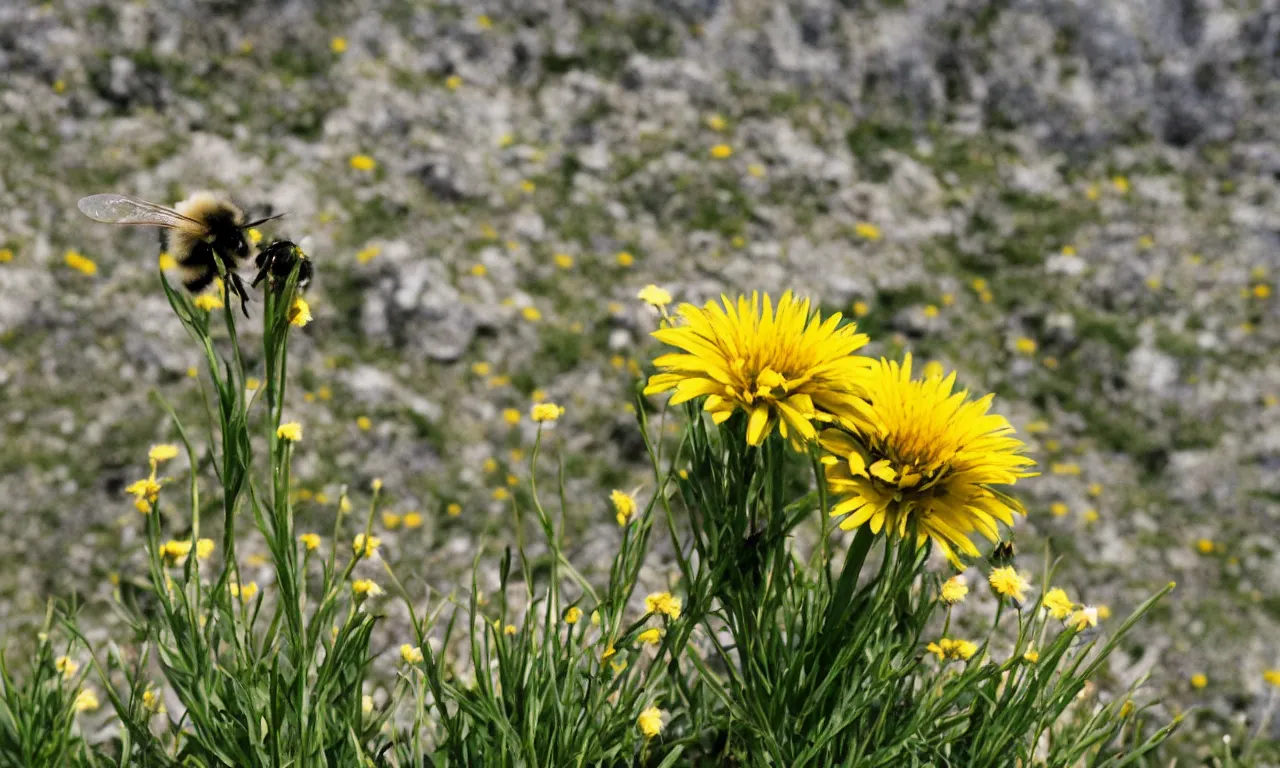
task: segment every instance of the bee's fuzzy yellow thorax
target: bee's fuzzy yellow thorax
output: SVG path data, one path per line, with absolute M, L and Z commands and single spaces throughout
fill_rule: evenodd
M 242 225 L 245 221 L 245 216 L 242 210 L 225 197 L 213 192 L 205 191 L 200 191 L 192 194 L 186 199 L 175 204 L 174 208 L 178 213 L 200 222 L 206 222 L 212 215 L 220 213 L 229 213 L 235 224 Z

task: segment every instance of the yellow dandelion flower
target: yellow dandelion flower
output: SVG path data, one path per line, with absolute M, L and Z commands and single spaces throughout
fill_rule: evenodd
M 1023 658 L 1028 662 L 1033 664 L 1038 662 L 1040 655 L 1036 649 L 1029 649 L 1023 654 Z
M 572 606 L 566 611 L 564 619 L 567 624 L 572 625 L 576 624 L 581 618 L 583 614 L 582 610 L 576 606 Z
M 373 171 L 377 165 L 376 161 L 372 156 L 365 154 L 357 154 L 350 157 L 349 162 L 350 167 L 355 170 L 365 172 Z
M 381 520 L 384 527 L 389 530 L 395 530 L 402 524 L 402 515 L 397 513 L 384 511 L 381 515 Z
M 634 263 L 635 259 L 633 255 L 626 251 L 621 251 L 616 254 L 615 259 L 618 265 L 624 267 L 631 267 Z M 616 314 L 616 311 L 610 310 L 615 314 Z
M 542 316 L 540 311 L 535 306 L 526 306 L 521 309 L 521 314 L 524 319 L 529 322 L 537 322 L 541 320 Z
M 1035 462 L 1019 453 L 1026 446 L 1012 435 L 1014 430 L 1004 417 L 989 413 L 993 395 L 969 402 L 967 392 L 953 393 L 955 375 L 921 381 L 911 380 L 911 356 L 907 355 L 902 365 L 881 359 L 864 379 L 867 396 L 873 404 L 867 425 L 851 433 L 833 429 L 824 430 L 820 437 L 823 447 L 835 456 L 826 457 L 828 487 L 839 499 L 829 515 L 842 518 L 841 529 L 849 530 L 869 523 L 874 534 L 886 529 L 891 535 L 904 536 L 913 523 L 920 544 L 930 537 L 953 563 L 959 564 L 956 550 L 973 558 L 980 555 L 969 536 L 976 531 L 994 542 L 999 540 L 998 522 L 1012 527 L 1014 513 L 1026 515 L 1021 503 L 996 488 L 1035 474 L 1023 469 Z
M 494 489 L 491 494 L 491 498 L 496 501 L 505 501 L 510 499 L 510 492 L 505 488 L 500 487 Z
M 369 579 L 359 579 L 352 582 L 352 590 L 355 595 L 360 596 L 376 597 L 384 593 L 381 587 Z
M 1050 513 L 1055 517 L 1063 517 L 1070 513 L 1068 505 L 1062 502 L 1056 502 L 1050 505 Z
M 707 116 L 706 121 L 707 126 L 713 131 L 720 132 L 726 128 L 727 124 L 725 120 L 721 115 L 714 113 Z
M 211 556 L 215 548 L 215 544 L 213 540 L 209 538 L 200 538 L 196 543 L 196 554 L 197 560 L 204 560 Z
M 424 655 L 420 647 L 407 644 L 400 645 L 400 653 L 403 661 L 408 664 L 417 664 L 422 663 L 424 659 Z
M 446 513 L 449 517 L 457 517 L 461 515 L 463 509 L 461 504 L 455 502 L 447 504 Z
M 1280 687 L 1280 669 L 1269 669 L 1264 671 L 1263 676 L 1264 681 L 1276 687 Z
M 62 676 L 64 680 L 73 677 L 79 669 L 79 664 L 66 655 L 58 657 L 55 661 L 55 668 Z
M 1211 539 L 1203 538 L 1197 541 L 1197 549 L 1202 554 L 1210 554 L 1214 552 L 1215 548 L 1214 542 Z
M 94 276 L 97 272 L 97 266 L 95 262 L 79 253 L 78 251 L 72 249 L 66 251 L 64 255 L 64 261 L 67 266 L 87 276 Z
M 293 303 L 288 312 L 288 321 L 292 326 L 302 328 L 312 321 L 313 317 L 308 302 L 301 296 L 296 296 Z
M 725 422 L 739 409 L 747 414 L 746 442 L 758 447 L 775 428 L 797 448 L 817 435 L 815 423 L 837 422 L 846 427 L 867 426 L 870 413 L 861 381 L 874 361 L 852 354 L 868 341 L 852 323 L 839 328 L 841 314 L 835 313 L 824 322 L 816 312 L 811 317 L 809 300 L 797 300 L 788 292 L 774 305 L 769 295 L 740 296 L 736 303 L 722 296 L 723 307 L 710 301 L 703 309 L 685 303 L 678 309 L 686 324 L 654 331 L 653 337 L 684 352 L 660 356 L 653 362 L 661 372 L 650 378 L 644 393 L 649 395 L 675 389 L 672 406 L 705 395 L 704 407 L 718 424 Z
M 941 601 L 949 605 L 953 605 L 962 602 L 966 597 L 969 591 L 967 585 L 967 579 L 961 574 L 953 576 L 943 583 L 940 592 L 940 597 Z
M 575 261 L 572 255 L 564 253 L 556 253 L 553 257 L 554 262 L 557 267 L 563 270 L 571 269 L 574 265 Z
M 727 159 L 733 155 L 733 148 L 727 144 L 722 143 L 712 146 L 709 152 L 712 158 L 717 159 Z
M 163 271 L 169 271 L 177 268 L 177 264 L 176 259 L 168 252 L 160 252 L 158 259 L 158 268 Z
M 636 638 L 637 642 L 652 645 L 657 645 L 661 640 L 663 633 L 661 629 L 657 628 L 650 628 L 640 633 Z
M 136 500 L 148 502 L 152 504 L 156 503 L 161 486 L 154 476 L 155 475 L 133 482 L 125 488 L 125 492 L 134 496 Z
M 176 445 L 170 444 L 159 444 L 151 447 L 149 453 L 149 460 L 153 463 L 159 464 L 177 457 L 179 454 L 179 449 Z
M 961 639 L 943 638 L 938 641 L 929 643 L 925 650 L 935 654 L 938 660 L 942 662 L 961 660 L 968 660 L 977 652 L 978 646 L 973 642 Z
M 1026 579 L 1011 566 L 1004 566 L 992 570 L 989 575 L 989 583 L 998 595 L 1009 598 L 1017 603 L 1024 603 L 1026 598 L 1025 591 L 1031 587 Z
M 869 222 L 856 222 L 854 229 L 855 233 L 858 237 L 872 242 L 877 241 L 882 238 L 882 233 L 879 227 Z
M 353 541 L 353 553 L 361 557 L 371 557 L 375 556 L 382 542 L 377 536 L 370 535 L 368 536 L 362 533 L 356 535 Z
M 1035 340 L 1025 337 L 1020 337 L 1015 342 L 1015 348 L 1020 354 L 1030 355 L 1035 353 L 1038 347 Z
M 192 302 L 196 308 L 206 312 L 211 312 L 224 306 L 224 302 L 218 294 L 211 292 L 199 294 Z
M 1198 690 L 1205 688 L 1208 684 L 1208 679 L 1206 675 L 1202 673 L 1196 673 L 1191 676 L 1190 681 L 1192 687 Z
M 255 580 L 243 585 L 233 582 L 229 584 L 229 589 L 230 595 L 234 598 L 238 598 L 244 602 L 249 602 L 253 600 L 259 591 L 259 587 Z
M 639 291 L 637 298 L 655 307 L 661 308 L 672 302 L 672 296 L 668 291 L 653 284 L 649 284 Z
M 504 421 L 511 426 L 515 426 L 519 424 L 522 418 L 520 411 L 514 408 L 508 408 L 503 410 L 502 416 Z
M 864 317 L 870 313 L 870 307 L 868 303 L 864 301 L 855 301 L 852 308 L 855 317 L 860 318 Z
M 451 91 L 455 91 L 462 85 L 463 81 L 459 75 L 454 74 L 448 77 L 445 81 L 446 88 Z
M 539 403 L 532 406 L 531 411 L 531 417 L 533 421 L 538 423 L 549 422 L 554 422 L 564 414 L 565 410 L 564 408 L 553 403 Z
M 633 495 L 620 490 L 614 489 L 610 495 L 610 499 L 614 506 L 616 513 L 616 519 L 619 526 L 625 526 L 629 520 L 637 512 L 637 504 Z
M 641 712 L 637 719 L 637 726 L 646 739 L 651 739 L 660 735 L 664 727 L 664 712 L 656 707 L 649 707 Z
M 1271 293 L 1271 287 L 1266 284 L 1257 284 L 1252 288 L 1252 293 L 1255 298 L 1262 299 L 1266 299 L 1270 297 Z
M 347 41 L 344 37 L 336 36 L 331 39 L 330 47 L 332 52 L 339 54 L 344 53 L 347 48 Z
M 648 613 L 667 615 L 672 621 L 680 618 L 682 607 L 682 602 L 680 598 L 672 595 L 668 592 L 650 593 L 645 599 L 645 608 Z
M 277 438 L 295 443 L 301 441 L 303 432 L 302 426 L 296 422 L 289 422 L 279 426 L 277 430 Z
M 403 522 L 405 529 L 415 529 L 421 527 L 424 519 L 422 514 L 418 512 L 409 512 L 404 515 Z M 459 506 L 459 514 L 461 510 Z
M 78 694 L 73 703 L 73 709 L 77 712 L 92 711 L 96 710 L 100 707 L 100 703 L 95 691 L 91 689 L 83 689 Z
M 315 533 L 302 533 L 298 538 L 303 545 L 306 551 L 314 551 L 320 546 L 321 540 L 319 535 Z
M 1061 620 L 1070 616 L 1075 609 L 1075 604 L 1070 600 L 1065 591 L 1059 588 L 1053 588 L 1046 593 L 1043 600 L 1043 607 L 1053 618 Z
M 1127 194 L 1130 189 L 1130 184 L 1128 179 L 1122 175 L 1117 175 L 1112 178 L 1112 183 L 1117 192 L 1121 194 Z

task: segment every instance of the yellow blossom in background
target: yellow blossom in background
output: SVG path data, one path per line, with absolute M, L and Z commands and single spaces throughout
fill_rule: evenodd
M 215 548 L 215 544 L 213 540 L 209 538 L 199 538 L 196 543 L 196 554 L 197 560 L 204 560 L 211 556 Z
M 245 381 L 245 388 L 249 391 L 255 391 L 259 389 L 261 385 L 260 380 L 254 377 L 248 377 Z
M 1121 194 L 1127 194 L 1130 189 L 1130 184 L 1128 179 L 1122 175 L 1117 175 L 1112 178 L 1112 183 L 1115 189 Z
M 684 352 L 659 356 L 653 363 L 661 371 L 650 378 L 643 394 L 650 395 L 674 389 L 671 406 L 705 396 L 704 408 L 719 425 L 740 410 L 747 414 L 746 442 L 757 447 L 775 428 L 800 451 L 803 442 L 817 437 L 816 424 L 837 422 L 848 427 L 868 424 L 869 407 L 863 398 L 865 391 L 862 381 L 874 361 L 852 354 L 869 340 L 852 323 L 838 328 L 842 316 L 837 313 L 822 321 L 818 313 L 812 313 L 808 299 L 796 300 L 788 291 L 775 305 L 768 295 L 739 296 L 736 303 L 722 296 L 723 306 L 710 301 L 702 308 L 683 303 L 678 310 L 685 324 L 653 331 L 653 337 Z
M 296 422 L 289 422 L 279 426 L 277 430 L 277 438 L 295 443 L 301 441 L 303 432 L 300 424 Z
M 95 691 L 86 688 L 80 691 L 73 702 L 73 709 L 77 712 L 92 711 L 96 710 L 100 707 L 100 703 Z
M 383 590 L 376 583 L 369 579 L 359 579 L 352 582 L 352 590 L 355 595 L 362 596 L 376 597 L 383 594 Z
M 1255 298 L 1262 299 L 1266 299 L 1270 297 L 1271 293 L 1271 289 L 1269 285 L 1263 284 L 1253 286 L 1252 293 Z
M 1075 604 L 1070 600 L 1065 591 L 1059 588 L 1053 588 L 1046 593 L 1043 600 L 1043 607 L 1053 618 L 1061 620 L 1066 618 L 1072 613 L 1075 608 Z
M 475 375 L 481 377 L 487 377 L 491 372 L 491 367 L 489 363 L 485 362 L 478 362 L 471 365 L 471 372 Z
M 967 585 L 967 581 L 963 574 L 953 576 L 943 583 L 940 592 L 940 597 L 941 601 L 949 605 L 953 605 L 962 602 L 966 597 L 969 591 Z
M 404 515 L 403 522 L 406 529 L 415 529 L 422 526 L 424 518 L 422 514 L 418 512 L 409 512 Z M 459 514 L 461 510 L 459 506 Z M 449 505 L 452 507 L 456 505 Z M 449 513 L 453 516 L 452 512 Z
M 1056 502 L 1050 505 L 1050 510 L 1051 514 L 1056 517 L 1063 517 L 1069 514 L 1069 508 L 1064 502 Z
M 1030 663 L 1034 664 L 1038 662 L 1040 655 L 1035 649 L 1029 649 L 1023 654 L 1023 658 Z
M 549 422 L 554 422 L 564 414 L 565 410 L 564 408 L 553 403 L 539 403 L 532 406 L 531 411 L 531 417 L 533 421 L 538 423 Z
M 164 711 L 164 705 L 160 692 L 151 688 L 147 688 L 143 693 L 142 700 L 144 709 L 150 713 L 157 714 Z
M 424 655 L 420 647 L 409 645 L 411 644 L 401 644 L 400 649 L 401 658 L 404 662 L 410 664 L 417 664 L 422 663 L 424 659 Z
M 1093 508 L 1086 508 L 1082 514 L 1085 522 L 1089 524 L 1096 522 L 1101 518 L 1097 510 Z
M 381 248 L 377 245 L 369 245 L 357 252 L 356 256 L 358 263 L 363 264 L 367 263 L 381 254 Z
M 460 516 L 462 512 L 462 508 L 461 504 L 454 502 L 447 504 L 446 511 L 447 516 L 452 517 L 456 517 Z
M 55 668 L 62 676 L 64 680 L 69 679 L 75 675 L 79 668 L 78 664 L 66 655 L 58 657 L 55 661 Z
M 732 147 L 727 144 L 722 143 L 711 147 L 710 152 L 711 157 L 717 159 L 726 159 L 732 156 L 733 152 Z
M 641 712 L 637 719 L 637 726 L 646 739 L 651 739 L 657 737 L 662 731 L 664 727 L 663 711 L 655 707 L 649 707 Z
M 521 191 L 527 194 L 531 194 L 536 191 L 536 182 L 526 179 L 521 181 L 520 185 Z
M 857 222 L 854 228 L 855 234 L 862 239 L 874 242 L 882 238 L 882 233 L 879 227 L 869 222 Z
M 504 635 L 511 636 L 516 634 L 518 630 L 513 624 L 507 624 L 503 629 Z
M 529 322 L 537 322 L 541 320 L 541 313 L 535 306 L 526 306 L 521 309 L 522 317 Z
M 14 257 L 14 254 L 12 250 L 7 248 L 0 248 L 0 263 L 8 263 L 12 261 Z
M 1073 612 L 1068 620 L 1068 624 L 1080 632 L 1097 626 L 1099 616 L 1097 608 L 1089 606 L 1085 606 Z
M 637 642 L 654 645 L 659 643 L 663 634 L 662 630 L 657 628 L 651 628 L 640 633 L 636 638 Z
M 397 513 L 387 511 L 381 512 L 381 520 L 384 527 L 389 530 L 395 530 L 402 524 L 402 516 Z
M 1095 201 L 1099 199 L 1100 195 L 1100 188 L 1095 184 L 1090 184 L 1086 190 L 1086 196 L 1088 200 Z
M 152 474 L 152 477 L 145 478 L 134 482 L 125 488 L 125 492 L 134 496 L 136 501 L 150 505 L 155 503 L 162 487 Z M 150 511 L 149 505 L 146 510 L 139 509 L 145 513 Z
M 931 319 L 936 318 L 939 314 L 939 308 L 935 305 L 930 304 L 925 307 L 924 312 L 925 317 Z
M 174 269 L 178 266 L 176 260 L 171 254 L 166 251 L 162 251 L 159 255 L 158 260 L 158 268 L 163 271 L 169 271 Z
M 616 513 L 616 519 L 619 526 L 625 526 L 629 520 L 635 513 L 637 509 L 637 505 L 634 496 L 620 490 L 615 489 L 611 491 L 610 498 L 614 506 Z
M 362 712 L 364 715 L 368 715 L 372 713 L 374 708 L 374 702 L 371 695 L 366 694 L 362 696 Z
M 1054 463 L 1051 467 L 1051 472 L 1056 475 L 1077 476 L 1081 475 L 1081 469 L 1079 465 L 1075 463 Z
M 344 53 L 347 49 L 347 42 L 345 38 L 340 36 L 336 36 L 332 38 L 330 43 L 331 51 L 338 54 Z
M 369 172 L 375 169 L 377 165 L 376 160 L 371 156 L 364 154 L 357 154 L 350 157 L 349 164 L 352 169 L 364 172 Z
M 566 611 L 564 619 L 567 624 L 572 625 L 576 624 L 581 619 L 583 612 L 576 606 L 572 606 Z
M 953 564 L 959 565 L 957 551 L 974 558 L 980 554 L 970 538 L 976 532 L 993 542 L 1000 540 L 998 522 L 1011 527 L 1015 514 L 1026 515 L 1022 504 L 995 487 L 1035 475 L 1026 469 L 1035 462 L 1021 453 L 1026 446 L 1014 436 L 1014 429 L 1004 417 L 989 412 L 993 395 L 970 401 L 967 392 L 954 393 L 955 374 L 921 381 L 911 379 L 911 355 L 901 364 L 883 359 L 875 363 L 863 381 L 871 407 L 866 425 L 852 433 L 833 429 L 823 430 L 819 440 L 830 456 L 824 457 L 828 487 L 837 500 L 829 515 L 844 518 L 839 527 L 848 531 L 868 523 L 872 533 L 905 536 L 912 522 L 920 545 L 930 538 Z
M 462 85 L 463 81 L 459 75 L 454 74 L 448 77 L 445 81 L 445 86 L 448 90 L 455 91 Z
M 179 449 L 176 445 L 170 444 L 159 444 L 151 447 L 148 457 L 151 462 L 157 464 L 176 458 L 179 454 Z
M 973 642 L 961 639 L 943 638 L 935 643 L 929 643 L 926 650 L 935 654 L 939 661 L 945 662 L 959 660 L 969 660 L 977 652 L 978 646 Z
M 1197 549 L 1202 554 L 1210 554 L 1214 552 L 1215 546 L 1214 542 L 1211 539 L 1203 538 L 1197 541 Z
M 251 602 L 258 593 L 259 587 L 256 581 L 252 581 L 247 584 L 241 585 L 233 582 L 229 584 L 229 592 L 233 598 L 238 598 L 245 602 Z
M 1264 681 L 1276 687 L 1280 687 L 1280 669 L 1269 669 L 1264 671 L 1263 676 Z
M 1139 237 L 1138 246 L 1140 249 L 1145 250 L 1152 248 L 1156 242 L 1151 235 L 1145 234 Z
M 511 498 L 508 490 L 500 487 L 493 490 L 491 494 L 491 498 L 496 501 L 505 501 Z
M 353 553 L 361 557 L 371 557 L 375 556 L 382 542 L 378 536 L 368 535 L 361 533 L 356 535 L 353 541 Z
M 946 373 L 944 366 L 940 361 L 933 360 L 927 363 L 924 368 L 923 372 L 925 379 L 940 379 L 944 377 Z
M 1208 679 L 1206 675 L 1202 673 L 1196 673 L 1191 676 L 1190 681 L 1192 687 L 1198 690 L 1205 688 L 1208 684 Z
M 298 538 L 303 545 L 306 551 L 314 551 L 320 546 L 321 540 L 319 535 L 315 533 L 302 533 Z
M 484 30 L 488 30 L 492 28 L 492 21 L 489 16 L 483 14 L 477 17 L 477 24 L 480 29 Z
M 194 297 L 193 303 L 196 308 L 206 312 L 211 312 L 224 306 L 224 303 L 220 296 L 215 293 L 207 292 Z
M 637 298 L 652 306 L 660 308 L 672 302 L 672 296 L 668 291 L 653 284 L 649 284 L 639 291 Z
M 864 301 L 855 301 L 852 308 L 855 317 L 861 318 L 870 313 L 870 307 L 868 303 Z
M 300 328 L 305 326 L 313 320 L 308 302 L 301 296 L 296 296 L 293 303 L 288 312 L 288 321 L 292 326 Z
M 665 615 L 674 620 L 679 619 L 682 608 L 682 603 L 681 599 L 672 595 L 668 592 L 650 593 L 645 599 L 645 612 Z
M 626 251 L 621 251 L 616 254 L 615 259 L 618 265 L 624 267 L 631 267 L 634 263 L 635 259 L 633 255 Z
M 718 114 L 714 113 L 706 117 L 706 124 L 712 131 L 720 132 L 725 129 L 727 124 L 723 117 Z
M 571 269 L 574 265 L 575 260 L 572 255 L 564 253 L 556 253 L 553 257 L 553 261 L 558 268 L 565 270 Z
M 97 274 L 97 266 L 95 262 L 79 253 L 75 249 L 65 251 L 64 261 L 67 266 L 87 276 L 91 276 Z
M 503 410 L 502 415 L 505 422 L 509 425 L 514 426 L 519 424 L 522 417 L 520 411 L 514 408 L 508 408 Z
M 1038 347 L 1037 343 L 1032 339 L 1025 337 L 1020 337 L 1015 342 L 1015 348 L 1020 354 L 1030 355 L 1035 353 Z
M 616 654 L 616 650 L 613 644 L 611 642 L 601 654 L 600 659 L 603 663 Z M 599 624 L 595 620 L 596 613 L 593 613 L 593 624 Z
M 749 165 L 747 169 L 749 174 L 753 177 L 757 178 L 761 178 L 765 175 L 766 171 L 763 165 L 754 163 Z
M 989 575 L 989 582 L 994 591 L 1001 596 L 1009 598 L 1017 603 L 1024 603 L 1026 598 L 1025 591 L 1031 587 L 1026 580 L 1011 565 L 992 569 Z
M 256 245 L 260 244 L 263 238 L 262 232 L 256 228 L 250 228 L 245 232 L 251 244 Z

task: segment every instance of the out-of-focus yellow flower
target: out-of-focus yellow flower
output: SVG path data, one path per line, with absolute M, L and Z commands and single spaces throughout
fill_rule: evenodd
M 197 560 L 204 560 L 211 556 L 215 548 L 215 544 L 213 540 L 209 538 L 200 538 L 196 543 L 196 554 Z
M 1043 607 L 1053 618 L 1061 620 L 1067 618 L 1075 608 L 1075 604 L 1070 600 L 1065 591 L 1059 588 L 1053 588 L 1046 593 L 1043 600 Z
M 1027 337 L 1020 337 L 1015 342 L 1015 348 L 1020 354 L 1030 355 L 1035 353 L 1038 347 L 1036 341 Z
M 511 636 L 515 635 L 518 631 L 515 625 L 511 624 L 507 624 L 503 629 L 504 635 Z
M 532 406 L 531 411 L 531 417 L 533 421 L 538 423 L 553 422 L 559 419 L 565 412 L 564 408 L 553 403 L 539 403 Z
M 332 52 L 339 54 L 344 53 L 347 49 L 347 41 L 344 37 L 336 36 L 331 39 L 330 47 Z
M 152 688 L 147 688 L 143 693 L 142 700 L 144 709 L 149 713 L 156 714 L 163 712 L 164 708 L 163 700 L 160 691 Z
M 653 645 L 657 645 L 661 640 L 663 633 L 661 629 L 657 628 L 650 628 L 640 633 L 637 637 L 637 642 Z
M 524 319 L 529 322 L 537 322 L 541 320 L 542 316 L 540 311 L 535 306 L 526 306 L 521 309 L 521 314 Z
M 320 546 L 321 540 L 319 535 L 315 533 L 302 533 L 298 538 L 303 545 L 306 551 L 314 551 Z
M 706 121 L 707 126 L 713 131 L 720 132 L 726 128 L 727 124 L 723 117 L 718 114 L 714 113 L 707 116 Z
M 645 599 L 645 609 L 647 613 L 662 614 L 673 620 L 680 619 L 682 607 L 681 599 L 672 595 L 668 592 L 650 593 Z
M 381 515 L 382 525 L 389 530 L 395 530 L 402 524 L 402 515 L 393 512 L 385 511 Z
M 376 597 L 384 593 L 381 587 L 369 579 L 359 579 L 352 582 L 352 590 L 355 595 L 360 596 Z
M 661 308 L 672 302 L 672 296 L 668 291 L 653 284 L 649 284 L 639 291 L 637 298 L 655 307 Z
M 522 416 L 519 410 L 512 408 L 503 409 L 502 415 L 505 422 L 509 425 L 514 426 L 520 423 Z
M 455 74 L 448 77 L 445 81 L 446 88 L 451 91 L 456 91 L 463 83 L 462 78 L 458 75 Z
M 352 156 L 349 160 L 350 167 L 356 170 L 364 172 L 368 172 L 372 171 L 376 168 L 377 164 L 376 160 L 371 156 L 364 154 L 357 154 Z
M 574 265 L 574 258 L 572 255 L 564 253 L 558 253 L 553 256 L 554 263 L 557 267 L 564 270 L 571 269 Z
M 715 159 L 727 159 L 733 155 L 733 149 L 729 144 L 719 143 L 710 148 L 710 156 Z
M 856 222 L 854 230 L 856 235 L 862 239 L 874 242 L 882 238 L 882 233 L 879 227 L 869 222 Z
M 572 606 L 565 612 L 565 622 L 570 625 L 574 625 L 581 619 L 583 612 L 576 606 Z
M 68 267 L 87 276 L 94 276 L 97 272 L 97 266 L 95 262 L 79 253 L 78 251 L 72 249 L 66 251 L 64 255 L 64 261 Z
M 367 558 L 375 556 L 382 542 L 377 536 L 370 535 L 366 536 L 363 532 L 355 536 L 353 543 L 353 553 L 359 556 Z
M 357 252 L 356 257 L 359 264 L 366 264 L 381 254 L 381 248 L 377 245 L 371 244 Z
M 366 415 L 361 415 L 356 420 L 357 427 L 362 431 L 368 431 L 372 428 L 373 424 L 372 420 Z
M 1069 506 L 1062 502 L 1055 502 L 1050 505 L 1050 512 L 1055 517 L 1063 517 L 1069 514 Z
M 630 519 L 635 513 L 637 509 L 636 501 L 633 495 L 616 489 L 611 491 L 610 498 L 614 506 L 616 513 L 616 519 L 619 526 L 625 526 Z
M 159 444 L 151 447 L 148 457 L 151 462 L 157 464 L 176 458 L 179 454 L 179 449 L 176 445 L 170 444 Z
M 664 722 L 663 711 L 655 707 L 649 707 L 642 711 L 637 719 L 637 726 L 647 740 L 659 736 L 664 728 Z
M 1197 549 L 1202 554 L 1210 554 L 1214 552 L 1215 548 L 1215 543 L 1210 539 L 1202 538 L 1197 541 Z
M 1067 622 L 1078 631 L 1083 631 L 1090 628 L 1096 627 L 1098 622 L 1098 612 L 1096 608 L 1089 606 L 1085 606 L 1074 611 Z
M 229 584 L 229 591 L 232 598 L 238 598 L 247 603 L 253 600 L 259 591 L 259 587 L 256 581 L 250 581 L 249 583 L 241 585 L 234 582 Z
M 462 505 L 456 502 L 452 502 L 447 505 L 446 510 L 447 517 L 456 517 L 460 516 L 463 510 Z
M 401 658 L 404 662 L 411 665 L 422 663 L 424 659 L 424 655 L 420 647 L 407 644 L 401 644 L 400 649 Z
M 621 251 L 616 254 L 615 259 L 618 265 L 624 267 L 631 267 L 634 263 L 635 259 L 633 255 L 626 251 Z
M 940 599 L 949 606 L 963 601 L 969 592 L 967 585 L 967 581 L 963 574 L 953 576 L 943 583 L 940 592 Z
M 296 296 L 292 305 L 288 313 L 288 320 L 291 326 L 302 328 L 312 321 L 313 317 L 308 302 L 301 296 Z
M 55 661 L 55 668 L 62 676 L 64 680 L 73 677 L 79 669 L 79 664 L 66 655 L 58 657 Z
M 206 312 L 211 312 L 224 306 L 224 302 L 218 294 L 211 292 L 207 292 L 199 295 L 192 301 L 196 308 Z
M 1202 673 L 1196 673 L 1191 676 L 1190 681 L 1192 687 L 1198 690 L 1205 688 L 1208 684 L 1208 679 L 1206 675 Z
M 371 695 L 366 694 L 362 696 L 362 713 L 367 716 L 372 713 L 374 709 L 374 702 Z
M 1264 681 L 1276 687 L 1280 687 L 1280 669 L 1269 669 L 1264 671 L 1263 676 Z
M 1130 184 L 1128 179 L 1122 175 L 1117 175 L 1112 178 L 1112 183 L 1117 192 L 1121 194 L 1127 194 L 1130 190 Z
M 1026 580 L 1011 565 L 992 569 L 989 575 L 989 583 L 998 595 L 1009 598 L 1017 603 L 1024 603 L 1026 598 L 1025 592 L 1030 586 Z
M 100 703 L 96 693 L 94 690 L 86 688 L 79 692 L 73 704 L 73 709 L 77 712 L 94 711 L 100 707 Z
M 158 268 L 163 271 L 169 271 L 177 268 L 177 263 L 173 256 L 166 251 L 162 251 L 159 255 L 158 260 Z
M 938 641 L 929 643 L 925 650 L 935 654 L 939 661 L 946 662 L 958 660 L 969 660 L 976 652 L 979 646 L 968 640 L 948 638 L 943 638 Z

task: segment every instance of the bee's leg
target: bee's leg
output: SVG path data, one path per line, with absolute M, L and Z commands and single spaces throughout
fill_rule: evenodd
M 234 288 L 242 303 L 242 310 L 246 318 L 250 316 L 247 309 L 247 303 L 251 300 L 245 288 L 242 280 L 237 272 L 229 272 L 228 276 Z
M 260 255 L 259 259 L 260 269 L 250 286 L 256 288 L 259 284 L 267 275 L 271 266 L 271 259 L 262 260 Z

